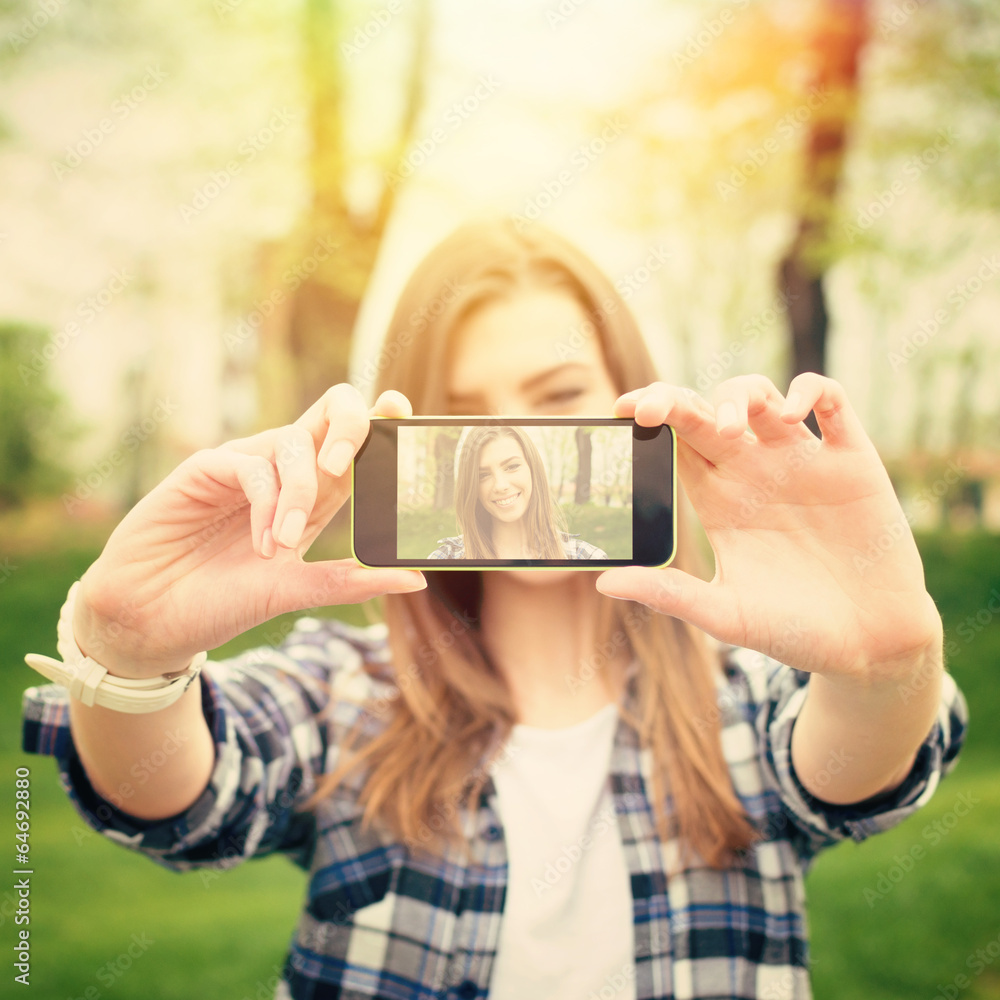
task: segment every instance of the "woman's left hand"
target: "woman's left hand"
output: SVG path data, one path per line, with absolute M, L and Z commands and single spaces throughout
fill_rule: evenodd
M 715 579 L 708 583 L 678 569 L 615 568 L 600 575 L 597 589 L 611 596 L 635 600 L 694 624 L 723 642 L 755 649 L 791 666 L 808 671 L 867 682 L 889 681 L 911 675 L 914 662 L 941 644 L 941 618 L 925 588 L 922 564 L 907 521 L 881 461 L 838 382 L 807 372 L 793 379 L 786 399 L 764 376 L 740 376 L 718 386 L 714 407 L 691 390 L 659 383 L 618 398 L 614 413 L 648 427 L 667 422 L 677 431 L 679 476 L 706 532 L 716 557 Z M 802 422 L 812 409 L 823 436 L 821 441 Z

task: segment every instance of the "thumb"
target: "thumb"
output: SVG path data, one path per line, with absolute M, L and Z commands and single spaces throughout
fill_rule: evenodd
M 373 569 L 361 566 L 353 559 L 290 563 L 274 583 L 272 598 L 274 614 L 303 610 L 309 608 L 358 603 L 389 593 L 412 592 L 426 588 L 426 581 L 421 572 L 396 569 Z
M 601 573 L 596 582 L 597 591 L 611 597 L 636 601 L 657 611 L 683 620 L 699 628 L 723 642 L 733 641 L 733 627 L 737 620 L 734 608 L 730 607 L 724 591 L 716 583 L 709 583 L 682 570 L 674 568 L 661 569 L 637 567 L 617 567 Z

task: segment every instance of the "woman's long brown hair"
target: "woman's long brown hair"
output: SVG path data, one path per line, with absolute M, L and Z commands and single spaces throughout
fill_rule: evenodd
M 463 445 L 459 461 L 455 488 L 457 521 L 464 540 L 464 556 L 473 559 L 497 559 L 493 538 L 493 519 L 480 502 L 478 478 L 480 451 L 489 443 L 502 437 L 509 437 L 516 441 L 521 450 L 532 479 L 531 497 L 523 517 L 526 538 L 532 545 L 531 558 L 563 559 L 565 554 L 559 530 L 559 516 L 549 489 L 548 479 L 540 454 L 531 439 L 517 428 L 487 425 L 473 428 Z
M 377 824 L 410 847 L 440 852 L 467 844 L 463 818 L 478 805 L 483 786 L 517 716 L 511 694 L 501 672 L 489 661 L 478 625 L 483 592 L 481 572 L 426 571 L 427 590 L 407 595 L 387 595 L 383 600 L 398 695 L 368 706 L 368 715 L 385 715 L 385 726 L 363 740 L 361 724 L 346 739 L 337 768 L 322 777 L 305 808 L 312 808 L 361 767 L 363 823 Z M 449 365 L 457 330 L 475 308 L 538 288 L 563 289 L 578 301 L 589 321 L 578 335 L 598 337 L 612 382 L 621 393 L 655 381 L 655 369 L 635 321 L 614 286 L 584 254 L 549 230 L 534 226 L 521 233 L 507 220 L 466 225 L 437 246 L 417 268 L 401 295 L 376 366 L 380 372 L 377 390 L 395 388 L 409 397 L 416 415 L 446 413 Z M 678 837 L 686 860 L 693 850 L 708 866 L 724 867 L 757 836 L 736 795 L 722 750 L 716 685 L 717 656 L 704 633 L 679 619 L 657 614 L 641 605 L 599 596 L 598 645 L 576 678 L 568 677 L 567 696 L 608 662 L 600 651 L 626 649 L 640 664 L 632 679 L 637 714 L 621 710 L 653 764 L 643 776 L 661 840 Z M 704 575 L 683 507 L 679 512 L 677 568 Z

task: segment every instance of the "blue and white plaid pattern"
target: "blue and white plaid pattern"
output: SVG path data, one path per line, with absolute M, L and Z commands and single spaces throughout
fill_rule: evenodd
M 578 536 L 563 533 L 562 539 L 566 559 L 581 560 L 608 559 L 607 553 L 597 546 L 584 540 Z M 465 558 L 465 552 L 464 539 L 462 535 L 445 537 L 438 540 L 438 547 L 428 555 L 428 559 L 460 559 Z
M 490 779 L 476 808 L 462 816 L 472 837 L 470 858 L 435 858 L 360 828 L 359 773 L 310 815 L 293 811 L 313 790 L 318 776 L 336 766 L 342 738 L 361 714 L 360 699 L 373 698 L 365 717 L 369 733 L 381 725 L 397 689 L 393 685 L 384 625 L 359 630 L 334 621 L 303 618 L 279 649 L 265 648 L 206 666 L 201 675 L 202 703 L 216 746 L 217 762 L 205 794 L 184 814 L 159 821 L 136 821 L 99 797 L 89 785 L 71 741 L 66 690 L 54 684 L 25 691 L 23 749 L 56 757 L 62 783 L 86 822 L 109 838 L 173 870 L 229 868 L 253 856 L 282 851 L 310 873 L 308 896 L 276 995 L 279 1000 L 341 1000 L 371 996 L 396 1000 L 487 997 L 508 876 L 504 836 Z M 967 708 L 951 677 L 946 675 L 940 712 L 908 778 L 896 791 L 859 807 L 830 807 L 812 798 L 795 778 L 790 759 L 791 731 L 806 692 L 808 676 L 751 651 L 730 649 L 719 695 L 722 741 L 735 789 L 764 838 L 730 869 L 718 872 L 696 863 L 677 869 L 678 843 L 657 838 L 649 798 L 651 757 L 619 718 L 609 776 L 633 895 L 635 958 L 622 975 L 634 978 L 637 1000 L 797 1000 L 810 997 L 803 876 L 816 852 L 849 836 L 858 840 L 895 825 L 929 800 L 941 778 L 953 766 L 965 734 Z M 595 995 L 608 995 L 610 984 L 594 984 Z

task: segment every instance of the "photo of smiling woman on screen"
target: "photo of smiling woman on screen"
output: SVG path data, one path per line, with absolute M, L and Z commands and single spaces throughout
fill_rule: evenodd
M 566 532 L 562 513 L 552 498 L 544 465 L 537 448 L 528 435 L 516 427 L 479 426 L 471 428 L 461 445 L 456 482 L 456 517 L 461 535 L 440 539 L 438 547 L 427 557 L 433 559 L 545 559 L 607 559 L 607 554 L 596 546 Z

